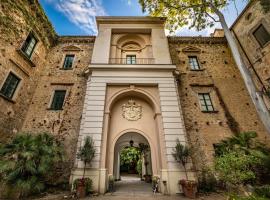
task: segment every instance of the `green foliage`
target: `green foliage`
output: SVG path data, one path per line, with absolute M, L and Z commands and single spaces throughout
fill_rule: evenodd
M 212 172 L 210 169 L 204 168 L 200 174 L 198 178 L 198 186 L 199 192 L 204 193 L 208 193 L 215 192 L 216 190 L 217 185 L 217 181 Z
M 215 154 L 216 156 L 220 156 L 233 150 L 242 149 L 240 150 L 249 151 L 250 149 L 254 149 L 257 148 L 259 144 L 254 140 L 257 136 L 256 132 L 243 132 L 221 141 L 220 143 L 215 144 Z
M 188 161 L 190 154 L 190 149 L 186 146 L 182 145 L 179 140 L 178 138 L 176 141 L 176 145 L 174 149 L 173 150 L 172 154 L 176 161 L 182 164 L 185 170 L 186 178 L 188 181 L 188 176 L 186 168 L 186 165 Z
M 77 158 L 82 160 L 85 164 L 90 163 L 93 159 L 95 155 L 96 149 L 95 151 L 94 142 L 92 138 L 93 137 L 87 136 L 84 144 L 82 148 L 81 146 L 77 154 Z
M 182 145 L 178 139 L 177 138 L 175 149 L 174 147 L 173 152 L 172 154 L 176 161 L 180 163 L 185 167 L 188 161 L 188 159 L 190 155 L 190 149 L 186 146 Z
M 252 195 L 247 197 L 243 197 L 238 195 L 236 195 L 233 194 L 229 196 L 228 200 L 268 200 L 268 198 L 262 197 L 256 195 Z
M 141 177 L 142 173 L 142 159 L 140 159 L 137 161 L 136 170 Z
M 261 5 L 265 13 L 269 12 L 270 10 L 270 4 L 269 0 L 260 0 Z
M 264 145 L 260 143 L 256 140 L 257 134 L 254 132 L 243 132 L 225 140 L 224 140 L 217 144 L 215 144 L 215 156 L 218 158 L 222 157 L 229 154 L 233 152 L 240 152 L 245 155 L 251 158 L 257 159 L 257 162 L 253 164 L 249 167 L 256 177 L 257 180 L 260 181 L 260 179 L 264 179 L 264 178 L 269 176 L 270 168 L 270 152 L 268 148 Z
M 80 183 L 83 182 L 84 185 L 85 183 L 85 190 L 87 195 L 91 193 L 93 188 L 93 183 L 92 179 L 88 178 L 82 178 L 84 179 L 77 178 L 79 179 L 75 179 L 73 182 L 73 190 L 77 191 L 76 190 L 77 188 Z
M 215 23 L 219 21 L 215 14 L 222 14 L 219 12 L 230 4 L 236 2 L 236 0 L 175 0 L 139 0 L 139 4 L 140 3 L 144 12 L 147 11 L 149 12 L 151 16 L 160 17 L 166 17 L 166 24 L 168 29 L 172 32 L 183 26 L 187 25 L 191 28 L 195 28 L 199 31 L 208 27 L 212 27 Z M 261 4 L 265 10 L 270 10 L 269 0 L 260 0 Z
M 269 198 L 270 200 L 270 185 L 263 185 L 265 186 L 261 186 L 255 187 L 254 191 L 256 195 L 257 194 L 259 196 Z
M 96 150 L 94 146 L 94 142 L 92 138 L 93 137 L 87 136 L 85 140 L 85 142 L 82 148 L 81 146 L 77 154 L 77 158 L 83 161 L 84 162 L 84 166 L 83 177 L 84 179 L 86 164 L 92 163 L 91 162 L 95 156 L 95 154 Z
M 199 0 L 160 0 L 156 1 L 152 0 L 139 0 L 140 5 L 141 4 L 143 11 L 148 11 L 152 16 L 163 17 L 167 17 L 167 28 L 172 31 L 176 30 L 180 27 L 187 25 L 191 28 L 195 28 L 198 30 L 202 30 L 209 26 L 212 27 L 215 22 L 212 16 L 214 12 L 211 5 L 216 7 L 217 9 L 221 9 L 227 6 L 232 0 L 217 0 L 213 1 L 207 0 L 203 1 Z
M 130 165 L 132 163 L 137 163 L 138 159 L 139 161 L 140 156 L 140 152 L 138 148 L 134 147 L 127 147 L 123 149 L 120 154 L 120 161 L 121 165 L 125 164 Z
M 228 183 L 233 185 L 237 185 L 245 183 L 245 182 L 254 180 L 256 178 L 255 173 L 252 169 L 252 166 L 259 164 L 261 161 L 259 158 L 251 154 L 247 154 L 243 151 L 237 150 L 225 153 L 221 156 L 215 158 L 215 169 L 218 174 L 220 179 L 226 183 Z
M 19 134 L 9 143 L 0 147 L 0 175 L 3 182 L 9 187 L 15 187 L 19 191 L 20 195 L 27 195 L 33 193 L 37 193 L 45 189 L 45 177 L 50 175 L 52 169 L 55 163 L 63 159 L 63 150 L 62 145 L 49 134 L 45 133 L 34 135 L 23 133 L 24 134 Z

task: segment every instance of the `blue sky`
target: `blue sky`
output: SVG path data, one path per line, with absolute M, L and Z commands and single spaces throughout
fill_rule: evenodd
M 141 8 L 137 0 L 39 0 L 49 18 L 55 28 L 56 32 L 60 35 L 96 35 L 97 33 L 95 21 L 95 16 L 140 16 L 147 15 L 146 13 L 142 13 Z M 193 30 L 188 29 L 188 27 L 184 27 L 176 32 L 177 35 L 188 36 L 200 35 L 205 36 L 209 35 L 213 30 L 215 28 L 208 28 L 200 32 Z M 237 16 L 237 12 L 234 5 L 232 3 L 227 9 L 223 10 L 228 24 L 231 25 Z M 246 1 L 242 0 L 237 0 L 237 8 L 239 13 L 242 11 L 246 4 Z M 219 25 L 215 26 L 219 28 Z

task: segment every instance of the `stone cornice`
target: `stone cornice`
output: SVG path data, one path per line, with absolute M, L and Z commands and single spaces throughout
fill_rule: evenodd
M 94 43 L 96 36 L 59 36 L 57 42 L 60 43 Z
M 164 24 L 166 20 L 166 18 L 162 17 L 146 17 L 138 16 L 134 17 L 126 16 L 98 16 L 100 17 L 96 17 L 97 25 L 98 27 L 100 23 L 101 24 L 127 24 L 125 23 L 132 24 Z
M 177 43 L 194 44 L 222 44 L 227 43 L 227 41 L 225 37 L 189 37 L 173 36 L 169 36 L 168 39 L 169 43 Z

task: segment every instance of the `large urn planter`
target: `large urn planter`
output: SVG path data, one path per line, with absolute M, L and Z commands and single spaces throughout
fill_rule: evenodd
M 179 183 L 179 185 L 181 185 L 182 190 L 185 196 L 189 198 L 195 199 L 196 198 L 197 190 L 197 182 L 189 180 L 180 180 Z

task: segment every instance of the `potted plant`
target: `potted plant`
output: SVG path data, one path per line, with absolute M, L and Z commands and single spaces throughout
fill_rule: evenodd
M 188 181 L 188 176 L 186 166 L 187 163 L 190 155 L 190 149 L 186 146 L 182 145 L 178 139 L 175 147 L 173 150 L 173 154 L 172 154 L 177 162 L 179 162 L 183 167 L 185 172 L 186 178 L 187 179 L 182 179 L 179 181 L 179 185 L 181 185 L 185 196 L 189 198 L 196 198 L 197 188 L 197 184 L 195 181 L 189 180 Z
M 141 154 L 141 158 L 143 155 L 144 159 L 145 171 L 144 179 L 145 177 L 145 182 L 150 183 L 151 181 L 151 175 L 148 174 L 147 165 L 148 167 L 149 162 L 147 160 L 147 154 L 149 151 L 149 145 L 141 143 L 140 142 L 139 147 Z
M 115 179 L 113 175 L 110 175 L 109 178 L 109 187 L 108 191 L 111 193 L 115 192 L 114 191 L 114 183 Z
M 87 136 L 84 144 L 83 147 L 80 148 L 77 154 L 77 158 L 83 161 L 84 162 L 83 177 L 80 179 L 79 180 L 76 187 L 76 193 L 77 197 L 82 198 L 83 198 L 86 196 L 87 192 L 87 180 L 85 177 L 85 173 L 86 165 L 91 163 L 95 155 L 94 141 L 93 140 L 90 136 Z

